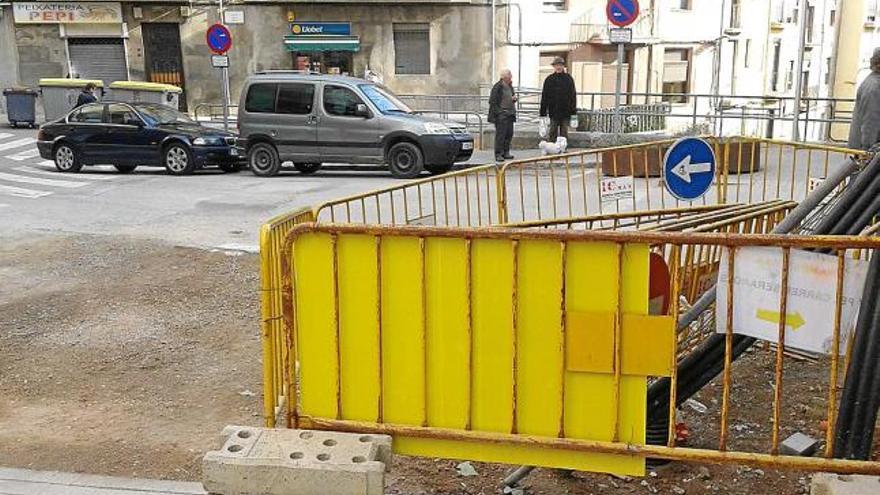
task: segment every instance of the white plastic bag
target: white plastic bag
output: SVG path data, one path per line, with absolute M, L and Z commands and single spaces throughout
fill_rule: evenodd
M 540 141 L 539 148 L 544 156 L 551 155 L 556 155 L 561 154 L 565 152 L 567 148 L 567 139 L 564 137 L 559 137 L 555 143 L 551 143 L 544 140 Z
M 567 149 L 567 138 L 565 137 L 558 137 L 556 142 L 556 146 L 557 146 L 559 151 L 557 152 L 560 154 L 565 153 Z
M 539 118 L 538 127 L 538 134 L 542 139 L 546 139 L 549 133 L 549 120 L 545 117 Z

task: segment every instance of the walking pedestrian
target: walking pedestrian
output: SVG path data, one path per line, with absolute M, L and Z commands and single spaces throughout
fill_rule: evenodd
M 96 102 L 97 98 L 93 95 L 96 88 L 95 84 L 90 82 L 85 85 L 78 97 L 75 108 L 87 104 Z
M 489 122 L 495 124 L 495 158 L 498 162 L 515 158 L 510 152 L 511 143 L 514 132 L 514 124 L 516 120 L 516 107 L 517 97 L 512 85 L 512 74 L 510 70 L 506 69 L 501 71 L 499 80 L 492 88 L 489 100 Z
M 566 71 L 565 61 L 560 57 L 556 57 L 552 63 L 554 73 L 547 77 L 543 86 L 540 108 L 540 117 L 550 117 L 549 134 L 549 142 L 555 143 L 558 137 L 568 137 L 568 133 L 571 117 L 576 113 L 577 97 L 574 80 Z
M 856 102 L 853 111 L 848 143 L 849 148 L 854 149 L 867 150 L 880 141 L 880 48 L 876 48 L 870 60 L 871 72 L 860 86 L 857 92 Z

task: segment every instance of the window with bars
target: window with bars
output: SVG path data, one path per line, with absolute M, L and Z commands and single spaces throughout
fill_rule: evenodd
M 393 38 L 395 54 L 395 74 L 430 74 L 430 25 L 426 23 L 410 23 L 406 24 L 393 24 Z

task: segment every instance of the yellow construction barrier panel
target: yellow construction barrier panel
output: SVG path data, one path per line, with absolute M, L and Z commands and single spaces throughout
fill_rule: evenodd
M 503 433 L 645 445 L 646 377 L 670 375 L 674 364 L 674 320 L 670 317 L 647 316 L 649 246 L 642 244 L 418 236 L 350 234 L 309 231 L 295 237 L 289 286 L 294 289 L 291 327 L 300 367 L 298 416 L 304 418 L 354 421 L 473 432 Z M 397 436 L 394 449 L 402 454 L 534 465 L 634 475 L 644 474 L 644 458 L 527 446 Z

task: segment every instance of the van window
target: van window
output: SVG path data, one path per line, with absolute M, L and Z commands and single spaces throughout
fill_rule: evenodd
M 248 91 L 245 107 L 247 112 L 252 113 L 273 113 L 275 109 L 275 100 L 277 85 L 275 84 L 260 83 L 251 85 Z
M 325 86 L 324 91 L 324 108 L 327 113 L 331 115 L 342 116 L 356 116 L 356 111 L 357 105 L 363 103 L 356 93 L 347 88 L 338 86 Z
M 303 83 L 298 84 L 281 84 L 278 95 L 276 111 L 280 114 L 291 114 L 306 115 L 312 113 L 315 88 L 313 84 Z

